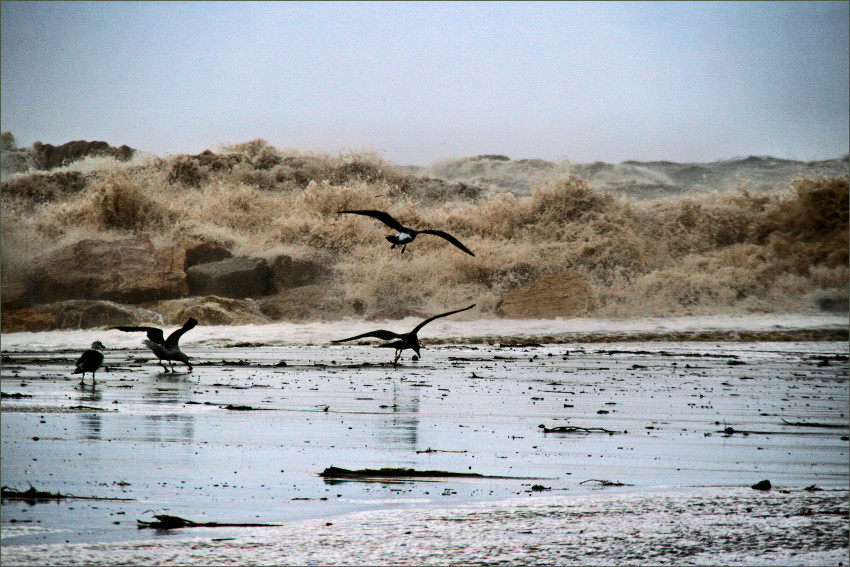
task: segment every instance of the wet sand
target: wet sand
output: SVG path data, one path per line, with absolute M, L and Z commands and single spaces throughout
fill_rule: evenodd
M 848 347 L 846 341 L 792 342 L 594 342 L 543 345 L 427 344 L 417 362 L 406 352 L 398 369 L 388 364 L 393 352 L 368 346 L 253 346 L 250 341 L 185 340 L 184 348 L 197 361 L 194 372 L 162 373 L 150 353 L 105 334 L 114 346 L 94 386 L 69 373 L 79 352 L 61 348 L 27 348 L 19 336 L 4 346 L 2 379 L 2 473 L 3 485 L 119 500 L 62 500 L 34 503 L 4 499 L 2 506 L 2 564 L 673 564 L 848 564 Z M 391 467 L 478 473 L 486 478 L 331 480 L 318 475 L 330 465 L 351 469 Z M 154 514 L 172 514 L 198 522 L 269 523 L 277 527 L 138 529 L 136 519 L 151 520 Z M 766 478 L 774 487 L 765 493 L 749 487 Z M 546 432 L 538 426 L 568 428 L 566 433 Z

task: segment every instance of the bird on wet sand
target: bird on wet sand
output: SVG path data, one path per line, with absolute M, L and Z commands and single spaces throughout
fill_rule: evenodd
M 166 339 L 162 330 L 158 328 L 143 326 L 124 326 L 112 327 L 112 329 L 119 330 L 126 332 L 146 332 L 149 340 L 144 340 L 143 344 L 149 348 L 157 357 L 165 372 L 169 371 L 163 361 L 168 361 L 171 371 L 175 372 L 173 366 L 172 361 L 179 361 L 184 363 L 188 368 L 188 372 L 192 372 L 192 367 L 187 356 L 179 349 L 179 341 L 183 334 L 195 327 L 199 322 L 195 319 L 190 317 L 182 328 L 176 330 L 169 335 Z
M 386 236 L 387 240 L 392 243 L 391 249 L 393 249 L 398 245 L 402 246 L 401 253 L 404 253 L 407 244 L 413 241 L 418 234 L 428 234 L 438 236 L 443 238 L 469 255 L 474 256 L 472 252 L 453 236 L 443 231 L 435 230 L 417 230 L 406 227 L 401 224 L 389 214 L 385 212 L 374 210 L 340 210 L 337 214 L 355 214 L 373 217 L 399 232 L 393 235 Z
M 476 306 L 474 304 L 465 308 L 444 313 L 434 316 L 423 321 L 419 324 L 411 331 L 405 334 L 399 334 L 386 330 L 377 330 L 344 339 L 330 341 L 334 343 L 345 342 L 367 337 L 375 337 L 389 342 L 379 345 L 378 348 L 394 348 L 396 351 L 393 365 L 395 368 L 403 350 L 411 349 L 420 357 L 420 346 L 417 335 L 418 331 L 422 329 L 428 323 L 438 318 L 444 317 L 471 309 Z
M 103 351 L 106 347 L 99 341 L 92 342 L 90 349 L 83 352 L 79 359 L 77 360 L 75 369 L 72 374 L 77 374 L 82 373 L 80 384 L 84 384 L 85 372 L 92 372 L 92 385 L 95 381 L 95 371 L 100 368 L 104 359 Z

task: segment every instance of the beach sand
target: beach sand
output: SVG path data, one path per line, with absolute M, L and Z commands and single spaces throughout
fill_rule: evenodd
M 2 508 L 2 565 L 235 564 L 684 564 L 847 565 L 848 561 L 848 349 L 846 341 L 741 341 L 741 331 L 761 329 L 759 320 L 693 320 L 617 323 L 619 341 L 539 342 L 506 321 L 436 322 L 419 336 L 426 343 L 417 362 L 406 351 L 398 368 L 391 367 L 392 351 L 367 345 L 327 345 L 327 340 L 361 332 L 354 324 L 315 325 L 298 341 L 293 326 L 206 327 L 185 335 L 182 345 L 195 364 L 194 372 L 163 373 L 151 354 L 138 345 L 143 336 L 98 330 L 3 335 L 2 476 L 4 486 L 118 500 L 63 499 L 35 503 L 4 498 Z M 483 477 L 335 480 L 318 476 L 328 466 L 356 469 L 389 467 L 476 473 Z M 96 337 L 110 347 L 95 386 L 69 373 L 80 351 Z M 171 514 L 199 522 L 276 524 L 272 527 L 139 529 L 136 520 L 152 520 L 154 514 Z M 551 337 L 602 335 L 604 325 L 585 321 L 533 326 Z M 846 318 L 774 320 L 774 332 L 846 328 Z M 726 340 L 699 341 L 663 340 L 671 330 L 684 333 L 709 328 L 725 330 Z M 658 333 L 654 340 L 629 340 L 649 328 Z M 763 479 L 772 483 L 769 492 L 750 488 Z M 403 331 L 410 321 L 392 322 Z

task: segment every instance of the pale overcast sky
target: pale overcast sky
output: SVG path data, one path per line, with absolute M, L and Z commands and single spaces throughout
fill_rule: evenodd
M 21 147 L 37 141 L 55 144 L 81 139 L 123 144 L 160 155 L 190 153 L 262 137 L 278 148 L 320 152 L 375 151 L 392 163 L 426 165 L 440 158 L 495 153 L 521 158 L 566 159 L 576 162 L 639 160 L 703 162 L 748 155 L 766 155 L 805 160 L 831 158 L 847 153 L 850 134 L 848 2 L 743 2 L 739 3 L 569 2 L 271 2 L 1 2 L 2 131 L 12 131 Z

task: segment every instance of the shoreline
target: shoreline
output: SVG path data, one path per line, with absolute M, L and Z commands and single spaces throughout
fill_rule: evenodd
M 419 336 L 422 345 L 494 345 L 519 346 L 523 343 L 555 344 L 637 342 L 688 342 L 717 341 L 730 342 L 847 341 L 850 334 L 850 321 L 847 314 L 803 313 L 797 314 L 685 316 L 669 317 L 601 319 L 587 318 L 561 319 L 510 319 L 438 320 L 428 325 Z M 337 321 L 227 326 L 198 326 L 183 337 L 181 344 L 190 349 L 189 345 L 212 347 L 326 345 L 332 340 L 381 327 L 403 331 L 417 325 L 422 319 L 409 317 L 401 320 L 373 322 L 350 318 Z M 49 350 L 75 350 L 88 345 L 95 340 L 107 340 L 110 348 L 139 348 L 140 336 L 96 327 L 92 329 L 7 333 L 0 335 L 3 353 Z

